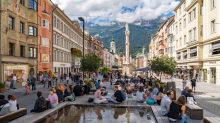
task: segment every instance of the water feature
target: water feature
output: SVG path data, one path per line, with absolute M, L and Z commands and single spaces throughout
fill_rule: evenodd
M 141 107 L 143 108 L 137 107 L 130 107 L 122 108 L 110 106 L 77 106 L 71 105 L 62 108 L 56 111 L 42 119 L 34 123 L 156 123 L 155 119 L 151 110 L 149 107 Z

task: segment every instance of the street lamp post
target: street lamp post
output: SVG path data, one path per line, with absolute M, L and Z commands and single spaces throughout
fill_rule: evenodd
M 84 30 L 85 26 L 84 19 L 83 17 L 79 17 L 77 18 L 81 21 L 83 21 L 83 59 L 84 57 Z M 82 71 L 82 75 L 83 74 L 82 76 L 84 80 L 84 71 Z

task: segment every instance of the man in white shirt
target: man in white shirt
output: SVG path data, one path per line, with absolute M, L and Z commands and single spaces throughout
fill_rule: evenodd
M 17 88 L 15 88 L 17 79 L 16 74 L 14 74 L 13 79 L 13 88 L 15 89 Z
M 169 109 L 169 105 L 170 107 L 171 100 L 174 96 L 174 94 L 172 90 L 168 90 L 167 92 L 167 96 L 164 96 L 161 101 L 161 113 L 163 116 L 167 116 Z

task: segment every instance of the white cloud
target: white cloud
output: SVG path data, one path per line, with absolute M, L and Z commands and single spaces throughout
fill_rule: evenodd
M 96 23 L 100 23 L 100 20 L 108 20 L 108 21 L 115 20 L 122 22 L 127 22 L 131 23 L 137 19 L 142 19 L 140 18 L 147 20 L 155 19 L 163 14 L 167 14 L 173 11 L 175 7 L 179 4 L 179 1 L 171 0 L 52 0 L 56 5 L 57 3 L 59 7 L 63 10 L 64 10 L 67 15 L 68 16 L 72 19 L 77 19 L 77 17 L 82 16 L 86 19 L 89 20 L 96 18 Z M 128 8 L 132 10 L 134 11 L 126 10 L 126 11 L 122 8 Z M 102 24 L 106 21 L 102 21 L 101 24 Z

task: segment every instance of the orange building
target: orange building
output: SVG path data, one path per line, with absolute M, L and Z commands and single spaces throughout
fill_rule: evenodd
M 52 72 L 52 7 L 53 3 L 49 0 L 38 0 L 38 69 L 37 71 L 40 76 L 43 75 L 44 75 L 49 72 Z

